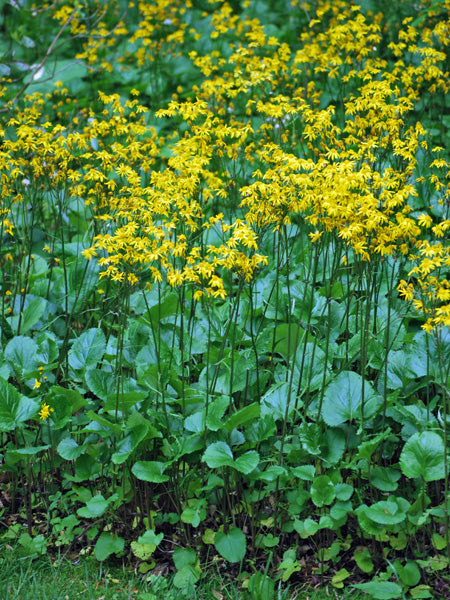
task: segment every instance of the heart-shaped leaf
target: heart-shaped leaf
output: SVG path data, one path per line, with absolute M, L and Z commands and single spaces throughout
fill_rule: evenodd
M 361 406 L 363 402 L 362 391 L 363 387 L 362 385 L 363 381 L 360 375 L 352 371 L 343 371 L 336 378 L 327 388 L 324 395 L 322 413 L 323 418 L 326 424 L 330 426 L 337 426 L 349 421 L 361 419 Z M 369 382 L 364 381 L 364 403 L 363 407 L 364 419 L 369 418 L 374 415 L 382 400 L 372 387 Z
M 406 443 L 402 451 L 400 458 L 400 466 L 404 475 L 411 478 L 423 477 L 424 481 L 433 481 L 445 478 L 444 442 L 439 434 L 428 431 L 420 433 L 415 433 Z
M 328 476 L 323 475 L 315 478 L 312 484 L 311 491 L 311 498 L 314 504 L 318 507 L 331 504 L 335 497 L 335 489 L 333 484 Z
M 98 539 L 94 550 L 95 556 L 99 561 L 103 561 L 107 559 L 113 553 L 117 554 L 123 551 L 124 545 L 124 539 L 116 535 L 107 532 L 103 532 Z
M 227 534 L 221 532 L 217 532 L 214 539 L 214 544 L 216 549 L 221 555 L 224 558 L 231 563 L 241 562 L 245 556 L 246 550 L 246 537 L 240 528 L 232 527 Z

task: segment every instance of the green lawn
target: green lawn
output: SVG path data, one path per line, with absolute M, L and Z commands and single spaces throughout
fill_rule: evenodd
M 72 561 L 68 559 L 54 560 L 49 556 L 37 558 L 20 557 L 9 547 L 3 547 L 0 560 L 0 599 L 5 600 L 170 600 L 179 600 L 186 598 L 198 600 L 247 600 L 251 597 L 248 592 L 243 591 L 238 583 L 212 570 L 207 571 L 205 577 L 194 587 L 178 590 L 171 584 L 172 577 L 137 575 L 130 566 L 111 565 L 97 562 L 89 557 L 78 558 Z M 332 588 L 316 589 L 283 585 L 279 590 L 276 586 L 275 595 L 266 600 L 324 600 L 330 598 L 337 600 L 351 599 L 355 600 L 364 597 L 355 591 L 339 592 Z

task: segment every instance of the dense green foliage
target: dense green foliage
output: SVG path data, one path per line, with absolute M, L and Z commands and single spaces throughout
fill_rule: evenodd
M 424 0 L 414 7 L 408 2 L 197 1 L 58 1 L 40 6 L 18 1 L 2 3 L 0 54 L 3 107 L 0 111 L 1 226 L 0 465 L 0 540 L 28 559 L 49 553 L 92 553 L 98 561 L 129 559 L 144 579 L 160 572 L 174 574 L 173 587 L 191 596 L 208 563 L 239 581 L 243 597 L 262 600 L 282 597 L 281 585 L 328 583 L 337 590 L 352 586 L 378 599 L 450 597 L 449 564 L 450 287 L 449 78 L 449 1 Z M 170 593 L 161 578 L 143 600 Z

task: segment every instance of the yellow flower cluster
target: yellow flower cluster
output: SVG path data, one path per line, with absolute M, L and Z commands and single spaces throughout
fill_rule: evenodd
M 54 409 L 50 407 L 47 403 L 43 403 L 40 410 L 38 414 L 39 414 L 40 419 L 44 421 L 48 419 L 51 415 L 52 412 L 54 412 Z
M 322 243 L 325 232 L 344 245 L 354 258 L 366 263 L 387 255 L 406 261 L 411 251 L 419 254 L 418 264 L 410 272 L 420 283 L 416 287 L 402 280 L 398 290 L 428 316 L 427 328 L 449 324 L 448 280 L 438 274 L 448 268 L 449 242 L 426 239 L 444 237 L 448 227 L 448 188 L 445 180 L 448 163 L 442 158 L 430 160 L 430 169 L 440 172 L 429 179 L 440 199 L 441 213 L 428 209 L 419 189 L 418 155 L 429 156 L 429 136 L 415 114 L 424 92 L 445 96 L 450 90 L 447 70 L 450 21 L 437 18 L 431 1 L 420 27 L 414 27 L 410 18 L 404 21 L 396 39 L 380 54 L 384 33 L 380 16 L 366 17 L 357 6 L 342 0 L 290 4 L 293 23 L 306 11 L 309 22 L 290 43 L 269 34 L 257 17 L 239 17 L 227 1 L 219 0 L 208 22 L 208 13 L 201 15 L 210 26 L 209 51 L 192 50 L 188 57 L 204 77 L 189 99 L 179 101 L 177 97 L 155 115 L 175 131 L 164 137 L 148 124 L 147 107 L 137 100 L 99 93 L 100 105 L 78 113 L 67 125 L 55 124 L 43 114 L 43 98 L 38 95 L 28 97 L 23 107 L 12 112 L 5 126 L 14 128 L 16 137 L 5 139 L 0 157 L 2 172 L 2 216 L 4 232 L 13 233 L 12 207 L 26 196 L 29 181 L 69 197 L 83 199 L 92 216 L 92 242 L 83 255 L 100 263 L 102 276 L 136 286 L 144 277 L 173 285 L 192 284 L 195 299 L 207 294 L 224 298 L 227 293 L 224 275 L 229 270 L 247 282 L 268 262 L 261 249 L 266 238 L 294 222 L 314 245 Z M 188 35 L 198 35 L 185 19 L 191 1 L 159 0 L 129 4 L 128 10 L 137 12 L 139 25 L 129 38 L 124 60 L 142 68 L 160 58 L 177 57 Z M 122 18 L 111 31 L 110 15 L 118 8 L 111 1 L 98 18 L 79 57 L 103 68 L 100 47 L 127 33 Z M 62 24 L 69 19 L 73 35 L 85 35 L 77 9 L 55 3 L 54 18 Z M 427 298 L 427 303 L 416 297 L 416 290 Z M 93 3 L 92 11 L 101 11 L 100 5 Z

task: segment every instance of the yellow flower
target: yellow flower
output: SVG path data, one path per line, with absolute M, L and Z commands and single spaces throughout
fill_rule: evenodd
M 51 414 L 55 410 L 46 403 L 41 404 L 41 409 L 39 413 L 39 416 L 41 420 L 47 420 Z
M 35 389 L 39 389 L 40 385 L 41 387 L 41 382 L 36 379 L 35 378 L 35 382 L 33 386 L 33 390 Z

